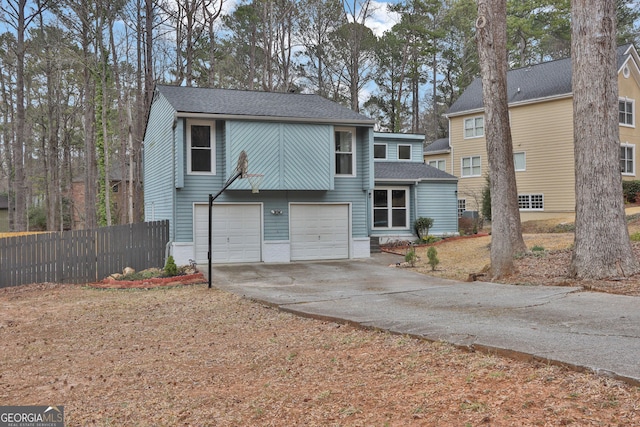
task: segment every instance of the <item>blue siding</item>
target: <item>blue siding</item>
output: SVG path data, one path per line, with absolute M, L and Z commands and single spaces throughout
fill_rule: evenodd
M 399 134 L 394 134 L 374 133 L 374 139 L 375 143 L 386 144 L 387 146 L 387 159 L 379 159 L 382 161 L 398 161 L 398 145 L 411 145 L 411 161 L 420 163 L 424 162 L 423 153 L 423 144 L 424 138 L 417 135 Z M 410 161 L 404 159 L 400 161 Z
M 194 240 L 193 235 L 193 203 L 208 203 L 209 194 L 215 195 L 222 187 L 228 177 L 225 173 L 226 168 L 224 142 L 225 138 L 224 122 L 219 121 L 215 122 L 211 120 L 215 127 L 216 161 L 216 175 L 190 175 L 186 173 L 188 169 L 186 164 L 187 160 L 186 151 L 186 126 L 182 127 L 183 131 L 176 137 L 177 141 L 176 146 L 181 147 L 183 154 L 184 187 L 176 190 L 176 230 L 175 241 L 180 242 L 191 242 Z M 183 121 L 186 119 L 181 119 L 179 121 Z
M 174 139 L 173 125 L 174 121 L 174 110 L 162 95 L 158 95 L 151 107 L 144 140 L 144 183 L 145 187 L 144 196 L 145 220 L 162 220 L 166 219 L 170 221 L 170 236 L 174 236 L 175 232 L 174 223 L 175 223 L 174 210 Z
M 241 151 L 245 150 L 249 159 L 249 173 L 265 174 L 260 188 L 266 190 L 331 190 L 333 183 L 333 176 L 331 172 L 332 142 L 332 127 L 327 125 L 228 121 L 226 142 L 229 149 L 227 156 L 228 172 L 230 174 Z M 248 183 L 242 181 L 232 185 L 232 189 L 250 189 Z
M 175 163 L 175 184 L 176 188 L 180 188 L 184 187 L 184 183 L 185 165 L 186 165 L 185 158 L 185 150 L 181 148 L 184 142 L 183 137 L 185 134 L 185 119 L 181 119 L 176 121 L 176 125 L 174 133 L 176 135 L 174 139 Z
M 267 190 L 262 185 L 259 194 L 251 193 L 245 180 L 237 180 L 247 189 L 233 189 L 233 186 L 221 195 L 215 202 L 262 202 L 264 207 L 264 240 L 289 240 L 289 203 L 294 202 L 323 203 L 352 203 L 352 237 L 368 237 L 368 193 L 365 188 L 373 181 L 371 174 L 370 157 L 363 154 L 370 151 L 371 129 L 357 129 L 357 145 L 356 149 L 357 173 L 356 177 L 333 177 L 333 167 L 328 172 L 336 188 L 328 191 L 322 190 L 301 191 L 297 190 Z M 201 176 L 185 175 L 185 187 L 177 191 L 176 228 L 176 241 L 189 242 L 193 241 L 193 203 L 207 203 L 209 193 L 215 194 L 231 174 L 223 175 L 219 173 L 215 176 Z M 217 171 L 234 170 L 236 161 L 236 154 L 227 156 L 224 148 L 226 139 L 223 122 L 219 122 L 216 128 Z M 278 136 L 287 129 L 299 131 L 305 125 L 285 126 L 276 124 L 272 127 L 258 126 L 264 130 L 263 137 L 271 137 L 270 129 L 278 129 Z M 323 132 L 332 139 L 333 126 L 312 126 L 316 132 Z M 256 162 L 249 153 L 249 172 L 263 172 L 254 168 Z M 272 215 L 271 210 L 282 210 L 282 215 Z M 330 160 L 334 158 L 332 149 L 325 157 Z M 227 168 L 227 158 L 234 163 Z M 184 133 L 180 137 L 184 148 Z
M 417 187 L 418 198 L 417 202 L 418 208 L 417 216 L 426 217 L 434 218 L 433 228 L 429 232 L 433 234 L 452 234 L 457 233 L 458 229 L 457 202 L 457 183 L 453 182 L 421 182 Z

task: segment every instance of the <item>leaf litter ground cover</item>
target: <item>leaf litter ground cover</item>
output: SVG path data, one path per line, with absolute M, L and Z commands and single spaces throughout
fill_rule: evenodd
M 202 285 L 146 290 L 100 290 L 77 286 L 46 284 L 0 289 L 0 403 L 20 405 L 43 404 L 64 404 L 67 426 L 271 426 L 296 425 L 323 426 L 396 426 L 455 425 L 459 426 L 640 425 L 640 389 L 611 379 L 572 371 L 562 367 L 462 351 L 443 343 L 435 343 L 323 321 L 299 318 Z

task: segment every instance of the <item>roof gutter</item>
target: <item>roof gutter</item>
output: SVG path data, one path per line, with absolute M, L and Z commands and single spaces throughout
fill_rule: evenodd
M 562 94 L 539 98 L 509 103 L 508 105 L 511 109 L 511 107 L 516 107 L 520 106 L 540 103 L 569 98 L 573 96 L 572 92 Z M 482 107 L 473 109 L 461 111 L 450 113 L 444 114 L 447 119 L 454 117 L 477 113 L 483 113 L 485 109 Z
M 375 120 L 358 120 L 342 119 L 320 118 L 304 118 L 290 117 L 268 116 L 257 116 L 241 115 L 225 114 L 205 113 L 183 112 L 177 112 L 176 117 L 187 118 L 214 119 L 221 120 L 235 120 L 258 121 L 291 122 L 300 123 L 337 124 L 342 125 L 375 126 Z

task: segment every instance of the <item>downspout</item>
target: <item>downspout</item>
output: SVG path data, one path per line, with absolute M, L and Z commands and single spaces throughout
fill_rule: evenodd
M 418 219 L 418 191 L 418 185 L 420 181 L 416 180 L 414 184 L 414 195 L 413 199 L 414 209 L 414 221 Z M 412 235 L 415 230 L 415 227 L 413 227 L 413 224 L 410 224 Z
M 172 147 L 171 152 L 172 164 L 171 168 L 172 172 L 171 174 L 172 196 L 172 228 L 170 238 L 168 243 L 167 254 L 170 254 L 171 246 L 175 241 L 176 229 L 177 208 L 176 204 L 177 200 L 176 193 L 176 131 L 178 119 L 177 112 L 174 112 L 174 118 L 172 126 Z

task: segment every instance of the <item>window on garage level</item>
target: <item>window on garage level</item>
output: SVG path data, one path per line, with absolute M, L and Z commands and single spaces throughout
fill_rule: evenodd
M 544 199 L 543 194 L 519 194 L 518 196 L 519 210 L 544 210 Z
M 355 175 L 355 128 L 335 128 L 335 159 L 336 175 L 346 175 L 351 176 Z
M 187 153 L 188 173 L 193 174 L 215 174 L 215 148 L 214 125 L 211 121 L 192 120 L 187 121 L 187 143 L 188 149 Z
M 399 228 L 405 229 L 408 228 L 408 215 L 409 211 L 408 206 L 408 193 L 407 189 L 391 188 L 376 188 L 374 191 L 373 210 L 374 208 L 374 228 L 382 229 Z
M 466 210 L 466 199 L 458 199 L 458 216 L 461 217 Z

